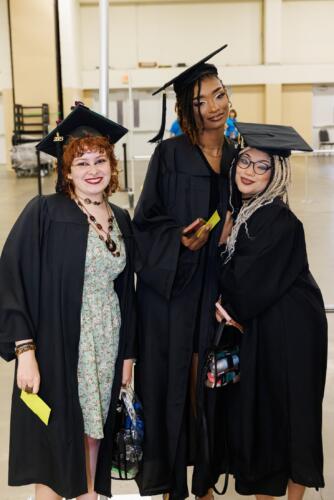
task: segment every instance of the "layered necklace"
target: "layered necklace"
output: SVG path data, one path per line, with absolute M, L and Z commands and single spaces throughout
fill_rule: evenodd
M 112 213 L 111 208 L 109 204 L 106 200 L 99 202 L 93 201 L 88 198 L 85 198 L 82 203 L 81 199 L 76 197 L 75 200 L 80 209 L 84 212 L 87 217 L 88 222 L 90 223 L 97 233 L 100 240 L 105 242 L 107 249 L 111 252 L 114 257 L 119 257 L 120 253 L 115 242 L 111 236 L 111 232 L 113 229 L 113 225 L 114 217 Z M 95 216 L 91 214 L 85 205 L 93 204 L 98 206 L 102 204 L 104 202 L 108 215 L 108 231 L 105 231 L 101 223 L 98 222 Z

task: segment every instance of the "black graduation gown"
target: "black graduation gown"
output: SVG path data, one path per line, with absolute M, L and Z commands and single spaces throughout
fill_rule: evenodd
M 212 232 L 208 243 L 200 251 L 192 252 L 182 246 L 180 240 L 182 228 L 201 216 L 207 220 L 216 207 L 210 207 L 210 196 L 212 189 L 212 173 L 198 147 L 192 145 L 186 134 L 163 141 L 158 145 L 151 159 L 142 192 L 136 208 L 133 221 L 134 233 L 139 254 L 138 284 L 137 289 L 139 336 L 139 357 L 135 377 L 136 389 L 142 401 L 145 417 L 144 459 L 137 481 L 141 495 L 151 495 L 172 491 L 181 497 L 188 496 L 186 485 L 187 446 L 185 417 L 188 408 L 187 397 L 190 366 L 194 349 L 199 352 L 200 364 L 213 326 L 214 301 L 217 295 L 218 271 L 217 245 L 228 203 L 227 188 L 227 174 L 237 147 L 226 140 L 224 145 L 221 169 L 223 175 L 217 176 L 222 196 L 220 207 L 222 221 Z
M 325 382 L 327 351 L 327 323 L 321 293 L 309 270 L 302 224 L 283 202 L 277 199 L 273 203 L 257 210 L 248 221 L 249 238 L 242 225 L 232 259 L 221 268 L 221 281 L 220 286 L 223 302 L 235 318 L 245 327 L 240 354 L 241 379 L 239 384 L 222 388 L 223 402 L 219 420 L 227 419 L 227 440 L 229 444 L 229 455 L 222 458 L 228 460 L 236 478 L 236 490 L 243 495 L 259 493 L 276 496 L 284 495 L 288 479 L 309 487 L 323 487 L 323 458 L 321 433 L 322 417 L 322 402 Z
M 71 499 L 87 492 L 84 441 L 83 418 L 79 402 L 77 378 L 78 348 L 80 333 L 80 320 L 88 229 L 87 218 L 72 200 L 63 195 L 54 195 L 35 198 L 27 205 L 15 224 L 6 241 L 0 261 L 0 355 L 8 361 L 14 358 L 14 341 L 33 338 L 37 346 L 36 355 L 41 376 L 39 395 L 52 409 L 50 420 L 47 427 L 30 411 L 20 399 L 20 393 L 14 380 L 12 400 L 9 470 L 9 485 L 16 486 L 34 483 L 42 483 L 49 486 L 60 495 Z M 96 473 L 95 490 L 101 494 L 111 497 L 111 449 L 115 406 L 120 389 L 123 359 L 136 357 L 134 284 L 133 261 L 134 246 L 129 216 L 126 211 L 112 204 L 111 206 L 124 239 L 127 257 L 127 266 L 114 283 L 120 302 L 121 314 L 121 326 L 118 358 L 116 363 L 110 408 L 104 430 L 105 437 L 101 442 Z

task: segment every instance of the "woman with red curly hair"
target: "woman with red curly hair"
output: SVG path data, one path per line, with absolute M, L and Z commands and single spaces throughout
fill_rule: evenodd
M 111 445 L 113 440 L 116 405 L 121 386 L 131 382 L 133 359 L 136 355 L 134 305 L 133 240 L 128 212 L 108 202 L 108 197 L 118 189 L 117 163 L 114 153 L 114 143 L 126 133 L 126 129 L 78 104 L 66 119 L 39 144 L 38 149 L 58 157 L 57 194 L 33 198 L 15 223 L 5 245 L 0 262 L 0 355 L 7 360 L 16 359 L 16 374 L 13 392 L 9 468 L 9 484 L 13 486 L 36 484 L 36 500 L 58 500 L 62 497 L 95 500 L 100 494 L 111 497 Z M 38 394 L 52 410 L 47 426 L 20 400 L 27 393 Z

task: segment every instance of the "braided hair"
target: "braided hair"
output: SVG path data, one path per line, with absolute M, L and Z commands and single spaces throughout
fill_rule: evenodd
M 248 200 L 245 200 L 241 207 L 237 216 L 225 249 L 222 255 L 225 264 L 230 261 L 233 255 L 239 232 L 242 226 L 245 226 L 245 230 L 248 237 L 251 238 L 248 229 L 248 220 L 259 208 L 271 204 L 275 198 L 281 198 L 288 206 L 288 189 L 291 179 L 291 171 L 289 159 L 287 158 L 275 155 L 270 157 L 271 163 L 273 168 L 271 178 L 265 190 L 257 194 Z M 235 189 L 235 175 L 236 165 L 230 172 L 230 204 L 233 212 L 235 211 L 232 202 L 232 194 Z M 240 154 L 244 153 L 243 149 Z

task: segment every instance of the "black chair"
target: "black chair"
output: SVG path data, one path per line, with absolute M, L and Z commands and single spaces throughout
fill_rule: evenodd
M 323 129 L 319 130 L 319 149 L 323 147 L 332 146 L 334 146 L 334 142 L 329 140 L 329 134 L 327 129 Z

